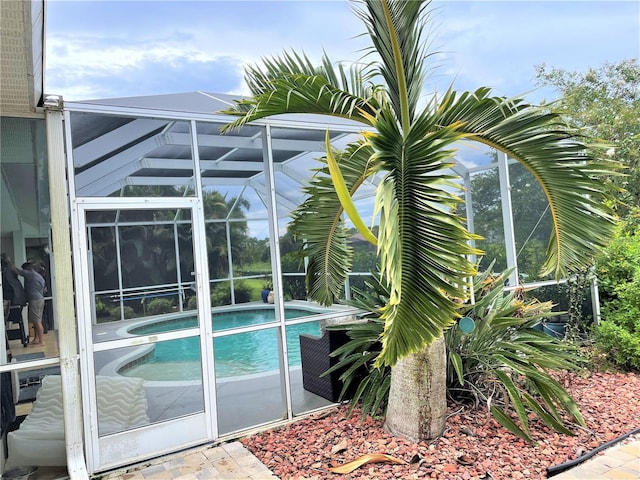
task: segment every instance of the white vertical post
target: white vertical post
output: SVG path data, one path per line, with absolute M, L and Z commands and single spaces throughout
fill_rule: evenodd
M 84 457 L 83 440 L 83 427 L 81 411 L 80 378 L 79 374 L 76 323 L 74 304 L 73 281 L 71 260 L 72 256 L 70 238 L 69 208 L 67 193 L 67 178 L 65 172 L 65 158 L 63 126 L 62 97 L 55 104 L 45 106 L 45 117 L 50 195 L 51 228 L 54 271 L 56 289 L 55 316 L 58 320 L 58 335 L 62 385 L 63 410 L 68 474 L 72 480 L 88 478 Z
M 474 216 L 472 201 L 471 182 L 470 174 L 467 170 L 462 176 L 465 189 L 465 204 L 467 223 L 467 230 L 472 233 L 475 233 Z M 469 279 L 470 289 L 470 300 L 473 305 L 475 302 L 475 293 L 474 280 L 473 276 Z M 473 264 L 477 264 L 477 256 L 473 254 L 468 257 Z M 473 239 L 469 242 L 471 247 L 475 248 L 477 243 Z
M 273 275 L 274 305 L 277 314 L 276 318 L 280 318 L 280 334 L 278 338 L 279 347 L 282 354 L 280 361 L 281 380 L 284 387 L 282 391 L 284 403 L 286 404 L 287 418 L 293 419 L 291 396 L 291 390 L 286 333 L 282 276 L 279 242 L 279 232 L 276 197 L 271 131 L 271 125 L 266 125 L 263 130 L 262 144 L 263 148 L 263 157 L 265 177 L 265 183 L 268 190 L 267 201 L 269 224 L 271 263 Z
M 207 417 L 207 435 L 211 438 L 218 438 L 217 397 L 212 313 L 210 290 L 211 286 L 206 237 L 206 220 L 204 208 L 204 194 L 200 164 L 198 143 L 197 124 L 193 119 L 190 123 L 192 154 L 194 162 L 194 185 L 197 202 L 192 217 L 194 259 L 199 260 L 194 264 L 195 270 L 196 299 L 201 333 L 200 339 L 202 362 L 204 402 L 205 408 L 211 412 Z
M 519 278 L 517 264 L 517 258 L 514 229 L 511 198 L 510 192 L 511 190 L 509 177 L 507 156 L 504 152 L 497 151 L 500 186 L 501 201 L 507 265 L 508 268 L 514 268 L 509 278 L 509 286 L 516 288 L 519 283 Z
M 593 324 L 598 325 L 601 319 L 601 315 L 599 297 L 598 279 L 594 267 L 591 267 L 590 270 L 591 275 L 590 276 L 591 281 L 590 283 L 591 297 L 593 317 Z

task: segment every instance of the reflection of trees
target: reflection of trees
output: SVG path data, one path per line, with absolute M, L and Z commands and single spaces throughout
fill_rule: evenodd
M 92 255 L 92 259 L 94 270 L 94 282 L 96 290 L 118 289 L 117 254 L 115 236 L 115 227 L 95 227 L 90 229 L 90 238 Z
M 95 279 L 95 286 L 98 291 L 118 288 L 118 255 L 121 263 L 123 289 L 158 284 L 176 283 L 177 275 L 176 239 L 179 247 L 182 279 L 187 279 L 193 269 L 192 229 L 190 223 L 176 223 L 183 220 L 182 212 L 174 210 L 152 211 L 137 211 L 133 210 L 122 214 L 118 220 L 118 226 L 95 227 L 91 228 L 91 241 Z M 119 253 L 116 247 L 116 230 L 119 237 Z
M 538 271 L 544 262 L 547 243 L 551 233 L 551 222 L 550 213 L 547 209 L 548 203 L 541 188 L 525 167 L 519 164 L 509 165 L 512 207 L 519 272 L 531 280 L 538 278 Z M 481 263 L 481 268 L 486 268 L 492 260 L 496 259 L 495 271 L 506 270 L 506 257 L 498 169 L 492 168 L 472 177 L 471 184 L 475 231 L 485 238 L 476 242 L 478 248 L 486 252 Z
M 137 287 L 155 284 L 175 283 L 176 279 L 176 267 L 175 238 L 173 224 L 166 225 L 136 226 L 123 226 L 119 228 L 120 240 L 120 250 L 122 274 L 122 283 L 124 288 Z

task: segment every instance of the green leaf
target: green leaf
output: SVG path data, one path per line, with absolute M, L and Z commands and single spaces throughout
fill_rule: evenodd
M 526 393 L 523 393 L 523 399 L 528 406 L 539 416 L 548 427 L 553 429 L 560 433 L 567 435 L 574 436 L 575 434 L 569 430 L 560 422 L 546 412 L 542 406 L 530 395 Z
M 520 428 L 503 410 L 496 406 L 491 406 L 490 410 L 493 417 L 497 420 L 499 424 L 517 436 L 532 444 L 536 444 L 532 437 L 531 437 Z
M 464 384 L 464 377 L 462 360 L 459 354 L 450 351 L 449 356 L 449 360 L 453 366 L 457 375 L 458 381 L 461 386 L 465 385 Z
M 501 370 L 495 370 L 494 374 L 499 378 L 507 390 L 509 396 L 520 421 L 522 425 L 522 430 L 526 433 L 527 437 L 530 437 L 529 424 L 526 410 L 520 397 L 520 393 L 510 377 Z
M 332 152 L 329 131 L 327 131 L 325 140 L 326 146 L 327 163 L 333 184 L 343 209 L 358 231 L 362 234 L 365 239 L 374 245 L 377 245 L 377 239 L 370 229 L 363 222 L 352 199 L 335 157 Z

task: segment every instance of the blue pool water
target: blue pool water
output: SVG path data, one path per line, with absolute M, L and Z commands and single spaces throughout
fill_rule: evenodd
M 214 355 L 217 378 L 266 372 L 279 369 L 278 330 L 274 328 L 269 329 L 232 335 L 214 339 Z M 142 362 L 125 368 L 118 373 L 127 376 L 141 377 L 149 380 L 197 380 L 201 379 L 199 336 L 156 343 L 153 354 Z M 213 315 L 213 330 L 217 331 L 275 321 L 275 311 L 271 309 L 256 309 L 218 313 Z M 320 323 L 315 321 L 286 327 L 290 367 L 300 365 L 299 335 L 305 334 L 320 336 Z M 195 327 L 197 323 L 196 317 L 186 317 L 133 328 L 129 332 L 135 334 L 144 335 Z M 285 313 L 286 320 L 310 315 L 310 311 L 299 309 L 287 309 Z

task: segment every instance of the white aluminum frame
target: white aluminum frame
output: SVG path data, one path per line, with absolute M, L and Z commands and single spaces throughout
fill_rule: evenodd
M 279 331 L 280 369 L 283 403 L 288 421 L 293 418 L 292 391 L 289 372 L 283 290 L 280 280 L 282 274 L 280 261 L 276 187 L 274 175 L 276 170 L 272 154 L 271 122 L 263 122 L 262 144 L 272 268 L 275 297 L 276 322 L 214 333 L 207 314 L 198 320 L 199 328 L 153 335 L 153 340 L 147 336 L 96 343 L 93 339 L 91 322 L 79 322 L 78 331 L 81 347 L 82 392 L 85 433 L 84 438 L 88 471 L 93 473 L 206 441 L 210 441 L 220 437 L 217 424 L 213 344 L 213 338 L 276 327 Z M 98 437 L 97 412 L 94 378 L 93 353 L 123 347 L 196 335 L 200 335 L 203 369 L 203 387 L 205 394 L 205 412 L 105 437 Z M 202 192 L 203 180 L 200 174 L 196 121 L 220 122 L 215 116 L 183 115 L 178 112 L 165 112 L 110 108 L 88 108 L 84 105 L 67 104 L 65 110 L 67 145 L 72 145 L 70 128 L 72 112 L 77 111 L 130 116 L 148 116 L 159 119 L 186 121 L 190 124 L 196 196 L 179 198 L 91 197 L 77 196 L 75 187 L 73 151 L 69 147 L 67 153 L 67 168 L 69 175 L 69 191 L 74 249 L 76 302 L 79 319 L 92 315 L 91 295 L 87 289 L 92 280 L 90 275 L 85 216 L 87 211 L 125 209 L 191 209 L 194 232 L 194 257 L 201 259 L 197 264 L 206 266 L 205 220 Z M 197 272 L 198 313 L 211 311 L 209 292 L 210 280 L 208 272 Z M 132 445 L 148 443 L 153 440 L 153 448 L 127 460 Z M 300 127 L 300 123 L 274 122 L 285 128 Z M 313 129 L 326 129 L 327 125 L 310 124 Z M 166 442 L 159 444 L 158 438 L 166 438 Z M 189 436 L 179 432 L 189 432 Z
M 133 344 L 129 339 L 106 344 L 92 342 L 91 322 L 78 322 L 78 329 L 67 319 L 74 318 L 71 261 L 76 269 L 75 300 L 79 319 L 92 309 L 88 293 L 88 261 L 86 245 L 85 211 L 98 209 L 153 208 L 190 209 L 194 233 L 194 256 L 200 260 L 196 279 L 199 315 L 211 311 L 209 292 L 210 280 L 206 265 L 205 225 L 202 189 L 205 183 L 201 177 L 196 122 L 227 123 L 230 119 L 224 115 L 181 112 L 81 103 L 67 103 L 64 110 L 65 136 L 67 148 L 66 167 L 69 176 L 65 178 L 62 140 L 56 131 L 63 132 L 61 111 L 47 111 L 47 137 L 50 169 L 54 258 L 57 290 L 56 317 L 60 319 L 60 360 L 63 379 L 66 438 L 69 472 L 72 478 L 85 478 L 87 474 L 140 460 L 140 458 L 127 460 L 118 444 L 125 438 L 134 442 L 146 442 L 147 438 L 165 436 L 171 440 L 144 455 L 155 456 L 199 441 L 218 438 L 213 346 L 213 339 L 221 336 L 274 327 L 280 332 L 282 394 L 288 421 L 293 418 L 286 335 L 286 326 L 303 320 L 287 324 L 285 320 L 279 249 L 278 214 L 276 205 L 280 200 L 275 188 L 275 173 L 289 167 L 273 164 L 273 145 L 292 141 L 271 138 L 271 129 L 276 128 L 323 130 L 332 129 L 345 135 L 362 132 L 363 126 L 328 121 L 323 118 L 305 121 L 276 118 L 257 121 L 251 124 L 263 128 L 261 143 L 265 181 L 263 194 L 268 204 L 268 219 L 275 298 L 276 323 L 213 333 L 211 322 L 199 318 L 197 329 L 162 334 L 157 337 L 162 340 L 193 335 L 200 335 L 202 357 L 205 412 L 177 420 L 103 438 L 97 436 L 96 404 L 94 387 L 93 352 Z M 70 114 L 74 111 L 121 116 L 132 116 L 141 119 L 163 119 L 189 122 L 196 196 L 181 198 L 148 198 L 80 197 L 76 195 L 70 124 Z M 510 207 L 507 165 L 511 160 L 499 155 L 500 188 L 503 201 L 503 220 L 507 249 L 507 266 L 515 268 L 513 287 L 517 286 L 517 261 L 515 254 L 513 223 Z M 467 168 L 462 165 L 456 166 L 456 171 L 469 187 L 469 174 L 497 166 L 493 164 L 480 167 Z M 239 139 L 229 137 L 228 142 L 238 146 L 255 145 L 257 138 Z M 78 359 L 82 373 L 83 419 L 79 413 L 76 405 L 80 397 Z M 65 213 L 69 205 L 70 211 L 73 252 L 68 240 L 66 246 L 64 239 L 69 226 Z M 470 230 L 473 231 L 473 208 L 467 191 L 467 212 Z M 192 430 L 201 434 L 182 437 L 178 432 Z M 84 446 L 86 452 L 88 470 L 82 460 Z M 64 196 L 64 187 L 68 188 L 68 205 Z M 80 339 L 80 352 L 75 347 L 76 338 Z M 151 339 L 135 339 L 138 344 Z M 148 166 L 153 166 L 153 159 L 147 159 Z M 3 366 L 2 371 L 16 369 Z M 58 359 L 47 359 L 48 364 Z

